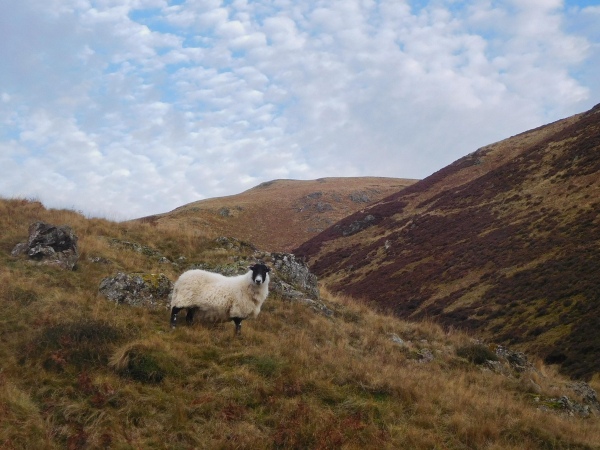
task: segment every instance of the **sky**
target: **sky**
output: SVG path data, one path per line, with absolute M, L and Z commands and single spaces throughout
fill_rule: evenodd
M 40 199 L 47 207 L 76 208 L 87 215 L 124 220 L 168 211 L 192 201 L 238 193 L 265 181 L 282 178 L 307 179 L 337 176 L 381 176 L 421 179 L 480 147 L 591 108 L 600 101 L 600 1 L 582 0 L 293 0 L 11 0 L 0 2 L 0 196 Z

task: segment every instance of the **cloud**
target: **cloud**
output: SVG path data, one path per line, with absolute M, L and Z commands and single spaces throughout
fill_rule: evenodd
M 37 196 L 50 206 L 73 206 L 89 213 L 128 218 L 166 211 L 196 199 L 237 193 L 269 179 L 372 175 L 421 178 L 483 145 L 589 108 L 598 94 L 599 34 L 593 29 L 597 7 L 566 9 L 561 0 L 431 2 L 418 8 L 410 2 L 394 0 L 254 1 L 188 0 L 176 6 L 162 0 L 54 0 L 42 3 L 27 0 L 0 8 L 0 55 L 7 69 L 0 72 L 0 195 Z

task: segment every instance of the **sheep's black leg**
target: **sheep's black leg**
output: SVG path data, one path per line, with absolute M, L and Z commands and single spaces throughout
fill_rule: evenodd
M 174 307 L 173 307 L 171 311 L 171 321 L 170 319 L 171 326 L 174 330 L 175 329 L 177 320 L 177 314 L 184 308 Z
M 186 317 L 186 321 L 189 326 L 193 325 L 194 321 L 194 315 L 196 311 L 197 308 L 188 308 L 187 311 Z
M 243 319 L 239 318 L 232 318 L 236 326 L 236 335 L 240 335 L 241 333 L 241 323 Z

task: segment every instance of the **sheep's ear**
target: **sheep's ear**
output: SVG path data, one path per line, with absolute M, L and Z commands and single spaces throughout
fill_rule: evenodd
M 249 271 L 250 270 L 253 270 L 255 266 L 256 265 L 252 265 L 248 266 Z

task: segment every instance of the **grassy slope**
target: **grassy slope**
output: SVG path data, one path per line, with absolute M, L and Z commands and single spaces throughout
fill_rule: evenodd
M 258 247 L 266 251 L 288 251 L 317 234 L 328 226 L 376 201 L 413 184 L 416 180 L 376 177 L 349 177 L 345 178 L 325 178 L 305 181 L 293 180 L 276 180 L 263 183 L 243 193 L 226 197 L 212 198 L 188 204 L 168 213 L 146 217 L 140 220 L 164 227 L 194 230 L 205 235 L 215 237 L 225 235 L 252 242 Z M 364 193 L 369 202 L 352 201 L 351 194 L 357 201 Z
M 226 261 L 234 255 L 215 249 L 204 237 L 159 231 L 145 224 L 117 224 L 102 220 L 88 220 L 70 211 L 45 210 L 39 203 L 0 199 L 0 447 L 9 449 L 100 448 L 130 449 L 253 448 L 572 449 L 600 448 L 598 418 L 567 418 L 537 410 L 523 386 L 524 380 L 512 380 L 484 371 L 456 356 L 455 348 L 470 342 L 462 333 L 447 333 L 431 323 L 410 323 L 376 313 L 345 298 L 325 295 L 329 306 L 337 312 L 333 319 L 318 315 L 306 307 L 269 297 L 258 320 L 246 322 L 241 339 L 235 338 L 231 324 L 211 329 L 198 325 L 168 330 L 168 311 L 118 307 L 96 294 L 99 280 L 118 269 L 156 271 L 172 266 L 158 266 L 155 258 L 108 246 L 106 238 L 124 239 L 151 246 L 174 258 L 182 254 L 189 260 Z M 79 238 L 81 257 L 77 271 L 67 272 L 9 257 L 13 245 L 26 239 L 28 224 L 35 220 L 71 224 Z M 531 375 L 548 396 L 573 395 L 562 387 L 566 381 L 538 362 L 544 377 Z M 431 364 L 420 364 L 414 357 L 420 348 L 428 348 L 437 356 Z M 90 263 L 88 256 L 102 256 L 114 261 L 113 267 Z M 390 332 L 401 336 L 409 345 L 404 348 L 390 341 Z M 173 280 L 178 274 L 166 272 Z
M 550 362 L 562 363 L 563 369 L 571 375 L 588 378 L 600 368 L 600 304 L 597 299 L 600 286 L 600 177 L 600 106 L 588 112 L 522 134 L 478 150 L 416 184 L 360 212 L 346 218 L 337 225 L 343 229 L 369 215 L 376 217 L 377 224 L 353 236 L 343 237 L 334 226 L 304 244 L 295 252 L 311 258 L 312 268 L 333 290 L 372 300 L 406 318 L 433 317 L 445 324 L 471 329 L 543 356 Z

